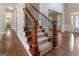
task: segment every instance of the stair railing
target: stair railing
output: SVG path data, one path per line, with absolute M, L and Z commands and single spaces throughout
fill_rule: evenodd
M 31 44 L 31 51 L 32 55 L 37 56 L 35 55 L 40 55 L 40 53 L 38 47 L 37 37 L 38 27 L 38 22 L 29 11 L 26 6 L 24 9 L 23 9 L 25 14 L 29 19 L 32 25 L 32 40 L 30 46 Z
M 53 12 L 51 16 L 52 16 L 52 19 L 50 19 L 37 9 L 34 5 L 30 4 L 32 8 L 33 9 L 37 12 L 39 13 L 39 20 L 42 20 L 38 22 L 42 24 L 39 25 L 42 25 L 46 30 L 46 31 L 48 34 L 52 39 L 51 38 L 52 46 L 52 47 L 56 47 L 57 45 L 57 17 L 58 13 L 54 11 Z
M 32 36 L 31 49 L 32 55 L 40 55 L 40 51 L 39 53 L 37 38 L 38 38 L 37 34 L 38 30 L 38 21 L 40 26 L 42 25 L 44 28 L 45 30 L 46 28 L 46 31 L 48 34 L 52 39 L 51 38 L 52 46 L 52 47 L 56 47 L 57 45 L 57 13 L 55 12 L 52 13 L 52 19 L 50 19 L 41 12 L 35 7 L 31 4 L 28 5 L 32 8 L 31 9 L 27 7 L 24 8 L 24 12 L 29 19 L 32 25 Z M 34 15 L 33 11 L 38 13 L 39 15 L 39 17 L 34 17 L 37 15 Z

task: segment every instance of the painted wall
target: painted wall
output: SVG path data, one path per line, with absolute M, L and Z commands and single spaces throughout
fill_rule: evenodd
M 23 9 L 25 6 L 25 4 L 22 3 L 18 4 L 17 5 L 17 31 L 20 36 L 22 39 L 21 40 L 24 44 L 24 46 L 25 44 L 28 50 L 29 48 L 28 44 L 26 44 L 27 42 L 27 38 L 25 37 L 24 28 L 25 24 L 24 20 L 25 22 L 25 17 Z
M 47 17 L 48 15 L 48 10 L 51 9 L 57 11 L 61 13 L 63 12 L 63 3 L 40 3 L 40 11 L 43 12 Z
M 3 24 L 4 20 L 3 21 L 4 18 L 4 12 L 3 14 L 4 10 L 3 12 L 3 7 L 0 6 L 0 33 L 1 35 L 4 30 L 4 22 Z

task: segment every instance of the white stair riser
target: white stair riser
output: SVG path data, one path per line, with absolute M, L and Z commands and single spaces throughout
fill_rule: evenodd
M 46 49 L 44 46 L 45 49 L 41 51 L 40 50 L 40 55 L 42 55 L 46 53 L 52 49 L 52 45 L 48 46 Z
M 38 39 L 39 38 L 45 37 L 45 32 L 44 34 L 38 35 Z
M 40 41 L 39 40 L 38 45 L 41 45 L 48 42 L 48 39 Z
M 52 49 L 52 44 L 48 41 L 49 37 L 45 36 L 46 33 L 42 32 L 43 28 L 38 28 L 38 44 L 40 52 L 40 55 L 42 55 L 46 53 L 47 52 Z

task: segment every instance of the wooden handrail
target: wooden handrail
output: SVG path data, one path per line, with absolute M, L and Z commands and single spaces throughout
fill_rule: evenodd
M 48 21 L 52 23 L 52 21 L 46 16 L 36 8 L 32 5 L 30 4 L 36 11 L 45 17 Z
M 32 24 L 32 36 L 31 47 L 31 51 L 32 55 L 36 56 L 39 55 L 40 55 L 40 53 L 38 47 L 38 41 L 37 43 L 38 39 L 37 41 L 38 35 L 37 37 L 38 27 L 38 21 L 36 20 L 35 19 L 32 14 L 31 14 L 27 8 L 26 6 L 25 8 L 23 8 L 25 14 L 29 19 Z
M 24 12 L 28 17 L 31 22 L 35 22 L 33 21 L 38 22 L 33 16 L 30 12 L 26 6 L 24 9 L 23 7 Z

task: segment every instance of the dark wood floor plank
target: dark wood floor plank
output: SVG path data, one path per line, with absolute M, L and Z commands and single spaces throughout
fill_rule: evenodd
M 76 33 L 63 32 L 63 33 L 61 33 L 61 43 L 57 46 L 57 48 L 53 49 L 42 56 L 79 56 L 79 34 L 78 33 L 76 34 Z M 0 41 L 0 54 L 8 55 L 8 56 L 28 56 L 27 52 L 23 46 L 21 42 L 19 39 L 15 31 L 12 30 L 10 30 L 10 32 L 8 32 L 8 36 L 7 33 L 6 33 L 3 35 L 2 40 Z M 10 32 L 12 32 L 10 33 Z M 10 35 L 9 35 L 10 34 Z
M 19 39 L 15 31 L 13 30 L 7 30 L 7 31 L 3 36 L 0 42 L 0 54 L 5 54 L 9 56 L 29 56 L 27 52 Z
M 64 32 L 62 33 L 61 34 L 61 43 L 56 47 L 58 48 L 53 49 L 42 56 L 79 56 L 79 34 L 77 33 Z

